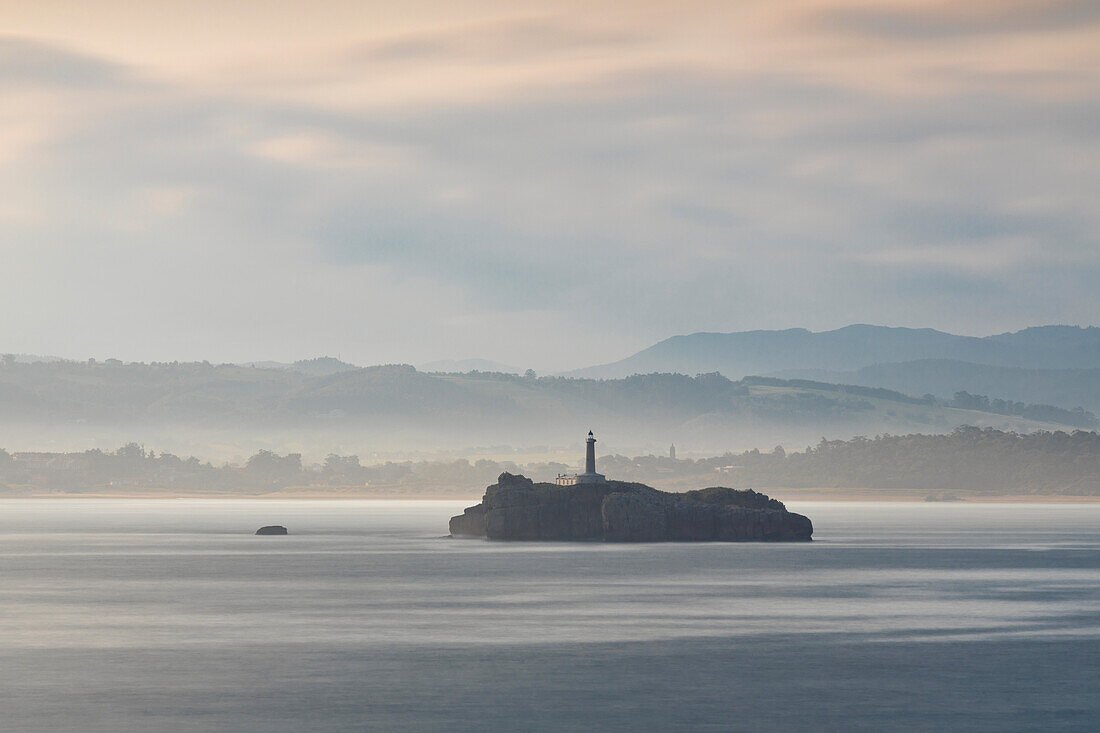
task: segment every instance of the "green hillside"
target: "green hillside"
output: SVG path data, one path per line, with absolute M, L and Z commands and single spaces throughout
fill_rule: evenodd
M 732 378 L 794 370 L 850 371 L 873 365 L 927 359 L 946 359 L 976 364 L 1033 369 L 1100 368 L 1100 327 L 1045 326 L 983 337 L 962 336 L 929 329 L 900 328 L 858 324 L 830 331 L 812 332 L 805 329 L 767 330 L 727 333 L 697 333 L 674 336 L 617 362 L 574 371 L 572 376 L 614 378 L 636 373 L 667 372 L 695 373 L 716 371 Z
M 827 434 L 839 436 L 888 432 L 946 432 L 965 424 L 1020 431 L 1096 425 L 1092 415 L 1049 408 L 1037 419 L 982 405 L 916 397 L 885 389 L 758 377 L 730 380 L 718 374 L 650 374 L 610 380 L 524 376 L 496 373 L 434 374 L 402 364 L 351 369 L 320 375 L 291 370 L 197 363 L 139 364 L 77 362 L 21 363 L 0 364 L 0 445 L 18 448 L 48 440 L 71 444 L 167 439 L 174 448 L 209 455 L 203 444 L 228 442 L 243 450 L 258 447 L 328 450 L 339 444 L 389 446 L 425 449 L 435 446 L 570 444 L 578 430 L 599 429 L 622 450 L 643 449 L 679 440 L 712 450 L 787 441 L 802 442 Z

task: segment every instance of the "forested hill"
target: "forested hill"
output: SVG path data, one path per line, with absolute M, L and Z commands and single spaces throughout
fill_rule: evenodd
M 189 363 L 57 362 L 43 363 L 9 363 L 0 365 L 0 402 L 4 419 L 73 419 L 105 421 L 140 419 L 227 422 L 258 420 L 271 422 L 387 416 L 422 417 L 549 417 L 572 411 L 646 418 L 689 418 L 713 413 L 753 416 L 781 421 L 840 417 L 872 412 L 881 404 L 936 411 L 956 408 L 1078 427 L 1092 427 L 1096 418 L 1084 412 L 1015 403 L 949 400 L 912 396 L 888 389 L 796 379 L 748 377 L 735 381 L 718 374 L 651 374 L 604 380 L 473 372 L 455 374 L 423 373 L 408 365 L 391 365 L 326 372 Z
M 615 378 L 637 373 L 661 372 L 702 373 L 716 371 L 734 379 L 750 374 L 768 374 L 789 370 L 857 370 L 870 365 L 929 359 L 945 359 L 995 366 L 1035 369 L 1100 368 L 1100 327 L 1046 326 L 984 337 L 960 336 L 930 329 L 893 328 L 869 325 L 854 325 L 830 331 L 814 332 L 803 329 L 725 333 L 697 333 L 669 338 L 618 362 L 576 370 L 572 376 Z
M 301 371 L 196 363 L 140 364 L 71 362 L 0 364 L 0 438 L 9 446 L 31 446 L 32 427 L 54 438 L 67 434 L 123 443 L 138 436 L 197 436 L 203 429 L 235 433 L 236 445 L 255 445 L 255 436 L 273 437 L 269 447 L 298 450 L 333 448 L 332 440 L 361 436 L 379 446 L 386 439 L 405 446 L 499 444 L 518 437 L 527 446 L 539 441 L 560 445 L 579 430 L 594 427 L 615 437 L 622 449 L 686 439 L 706 449 L 832 435 L 922 431 L 946 432 L 960 425 L 971 424 L 1023 431 L 1096 425 L 1092 414 L 965 395 L 966 399 L 917 397 L 885 389 L 754 377 L 734 381 L 719 375 L 649 374 L 611 380 L 524 376 L 497 373 L 427 374 L 405 365 L 379 366 L 317 375 Z M 167 448 L 211 454 L 201 443 L 172 444 Z M 165 427 L 165 434 L 142 431 L 145 426 Z M 174 426 L 187 426 L 187 431 L 168 430 Z
M 786 370 L 780 376 L 809 378 L 820 381 L 883 387 L 918 394 L 952 395 L 960 391 L 996 396 L 1000 398 L 1072 408 L 1079 407 L 1095 412 L 1100 411 L 1100 368 L 1084 369 L 1027 369 L 1015 367 L 1001 367 L 943 359 L 926 359 L 908 362 L 879 364 L 852 371 L 814 370 Z

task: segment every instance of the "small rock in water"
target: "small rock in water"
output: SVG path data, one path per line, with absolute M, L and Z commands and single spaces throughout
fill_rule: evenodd
M 263 526 L 255 532 L 255 535 L 287 535 L 288 531 L 285 526 L 277 525 Z

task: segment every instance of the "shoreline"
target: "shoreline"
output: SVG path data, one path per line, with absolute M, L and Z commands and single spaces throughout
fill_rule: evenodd
M 279 500 L 352 501 L 429 501 L 480 502 L 484 491 L 468 494 L 446 493 L 423 493 L 311 491 L 297 491 L 258 493 L 207 492 L 172 492 L 147 490 L 130 492 L 24 492 L 0 493 L 0 499 L 148 499 L 167 500 L 190 499 L 275 501 Z M 979 504 L 1002 503 L 1027 504 L 1100 504 L 1100 496 L 1014 494 L 962 497 L 951 499 L 927 499 L 932 492 L 918 492 L 907 490 L 885 490 L 865 489 L 843 490 L 832 496 L 834 490 L 804 489 L 785 490 L 763 489 L 763 493 L 784 502 L 813 503 L 848 502 L 953 504 Z
M 0 499 L 146 499 L 168 500 L 191 499 L 232 500 L 301 500 L 334 501 L 343 500 L 366 501 L 374 500 L 385 501 L 481 501 L 481 495 L 476 496 L 437 494 L 414 494 L 380 493 L 296 492 L 259 494 L 251 493 L 156 492 L 148 491 L 137 491 L 128 493 L 82 492 L 55 492 L 0 495 Z

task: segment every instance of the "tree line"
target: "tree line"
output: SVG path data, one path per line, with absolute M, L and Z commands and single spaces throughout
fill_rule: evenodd
M 769 451 L 751 450 L 698 459 L 677 459 L 661 456 L 601 456 L 598 468 L 612 479 L 646 482 L 665 488 L 696 488 L 719 485 L 740 488 L 869 488 L 949 491 L 964 495 L 1057 494 L 1100 497 L 1100 433 L 1085 431 L 1046 431 L 1024 434 L 965 426 L 945 435 L 924 434 L 860 436 L 845 440 L 826 440 L 797 452 L 779 446 Z M 474 495 L 505 471 L 549 482 L 558 474 L 578 471 L 581 467 L 555 462 L 518 463 L 498 460 L 396 461 L 363 465 L 358 456 L 330 454 L 323 462 L 305 466 L 299 453 L 279 454 L 261 449 L 242 464 L 218 464 L 147 450 L 132 442 L 112 452 L 93 450 L 76 453 L 10 453 L 0 449 L 0 491 L 115 491 L 158 489 L 182 491 L 259 492 L 293 489 L 353 489 L 359 492 Z

